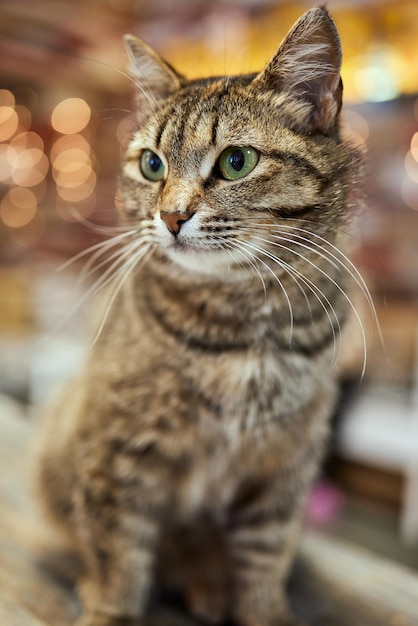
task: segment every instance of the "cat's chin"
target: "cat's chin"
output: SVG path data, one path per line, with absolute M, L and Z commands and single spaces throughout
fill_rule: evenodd
M 165 254 L 169 261 L 191 273 L 209 276 L 224 281 L 236 280 L 248 274 L 248 271 L 238 264 L 232 255 L 226 252 L 217 250 L 204 250 L 189 246 L 183 246 L 170 248 L 165 250 Z

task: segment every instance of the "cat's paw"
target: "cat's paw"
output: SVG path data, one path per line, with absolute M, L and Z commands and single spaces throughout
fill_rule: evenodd
M 227 596 L 224 590 L 217 588 L 210 588 L 196 583 L 188 587 L 186 593 L 186 601 L 188 609 L 191 615 L 210 624 L 220 624 L 225 621 L 227 613 Z

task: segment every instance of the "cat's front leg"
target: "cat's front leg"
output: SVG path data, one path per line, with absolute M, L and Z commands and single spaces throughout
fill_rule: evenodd
M 283 522 L 272 513 L 254 511 L 247 519 L 245 523 L 233 523 L 228 534 L 228 542 L 233 574 L 233 585 L 232 614 L 236 622 L 241 626 L 307 626 L 292 615 L 288 607 L 285 587 L 290 565 L 294 556 L 299 527 L 299 522 L 293 517 Z
M 79 533 L 80 548 L 85 562 L 85 573 L 78 583 L 79 596 L 82 607 L 82 614 L 75 626 L 136 626 L 144 612 L 152 580 L 155 556 L 155 548 L 159 530 L 158 524 L 152 513 L 152 507 L 140 506 L 140 500 L 132 497 L 130 490 L 120 489 L 107 477 L 96 478 L 78 492 L 75 509 L 76 522 Z M 143 501 L 149 505 L 149 500 L 144 493 Z

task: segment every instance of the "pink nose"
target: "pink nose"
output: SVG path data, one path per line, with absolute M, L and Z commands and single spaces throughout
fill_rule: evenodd
M 160 214 L 161 219 L 165 222 L 168 230 L 175 236 L 178 234 L 183 223 L 187 221 L 191 218 L 193 214 L 188 214 L 178 211 L 173 212 L 169 212 L 161 211 Z

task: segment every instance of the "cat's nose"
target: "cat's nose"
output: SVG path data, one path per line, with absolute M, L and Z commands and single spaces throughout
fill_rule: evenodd
M 169 212 L 165 211 L 161 211 L 160 214 L 161 219 L 164 221 L 170 233 L 176 236 L 179 232 L 183 223 L 187 221 L 192 217 L 193 213 L 187 213 L 179 211 Z

